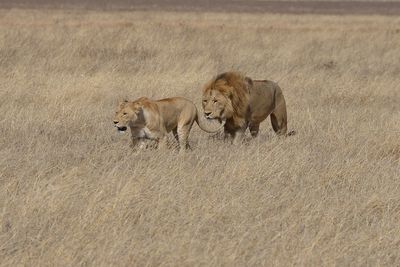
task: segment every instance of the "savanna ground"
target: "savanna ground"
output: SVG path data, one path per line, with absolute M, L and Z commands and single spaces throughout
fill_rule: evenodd
M 400 21 L 399 17 L 361 16 L 341 16 L 150 12 L 125 12 L 70 10 L 0 10 L 0 263 L 4 266 L 61 266 L 97 265 L 174 266 L 340 265 L 341 266 L 400 265 L 400 143 L 400 64 Z M 274 135 L 268 120 L 262 124 L 260 137 L 240 146 L 233 146 L 194 127 L 190 137 L 193 150 L 180 157 L 175 150 L 133 152 L 129 147 L 129 135 L 118 135 L 111 122 L 117 102 L 124 98 L 184 96 L 200 104 L 202 85 L 214 75 L 225 70 L 239 70 L 251 77 L 279 81 L 287 101 L 290 129 L 296 129 L 297 135 L 281 139 Z

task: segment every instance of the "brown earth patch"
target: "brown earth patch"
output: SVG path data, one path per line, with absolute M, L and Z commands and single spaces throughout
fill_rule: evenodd
M 213 1 L 207 0 L 202 0 L 198 1 L 192 0 L 117 0 L 113 1 L 99 0 L 69 0 L 65 1 L 59 0 L 4 0 L 0 2 L 0 8 L 34 8 L 67 9 L 104 10 L 135 10 L 168 11 L 221 12 L 278 13 L 301 14 L 323 14 L 342 15 L 347 14 L 370 15 L 400 15 L 400 2 L 385 2 L 353 1 L 254 1 L 238 0 L 234 1 L 228 0 L 217 0 Z

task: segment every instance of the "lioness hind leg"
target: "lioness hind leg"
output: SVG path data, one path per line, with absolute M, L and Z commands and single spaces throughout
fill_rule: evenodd
M 181 151 L 185 149 L 190 149 L 190 144 L 189 146 L 188 139 L 189 135 L 192 125 L 193 124 L 186 124 L 188 125 L 178 126 L 177 132 L 179 145 Z
M 179 138 L 177 128 L 176 128 L 172 130 L 174 136 L 177 142 L 179 142 Z
M 180 148 L 181 146 L 180 139 L 178 131 L 178 128 L 176 128 L 172 130 L 174 136 L 177 142 L 177 146 L 175 147 Z

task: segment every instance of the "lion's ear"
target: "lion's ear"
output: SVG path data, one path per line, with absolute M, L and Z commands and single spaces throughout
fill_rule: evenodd
M 247 77 L 245 77 L 245 81 L 249 86 L 253 86 L 253 82 L 251 78 Z

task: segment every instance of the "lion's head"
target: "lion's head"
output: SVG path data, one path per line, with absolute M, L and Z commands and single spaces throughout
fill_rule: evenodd
M 128 127 L 131 127 L 141 122 L 143 118 L 143 105 L 141 102 L 142 98 L 132 102 L 126 100 L 120 103 L 119 104 L 113 120 L 115 126 L 118 130 L 119 131 L 126 131 Z
M 202 104 L 205 116 L 209 119 L 216 119 L 222 121 L 232 119 L 234 123 L 242 121 L 246 114 L 248 108 L 249 98 L 249 84 L 251 84 L 251 80 L 236 72 L 227 72 L 219 75 L 213 79 L 204 87 Z

